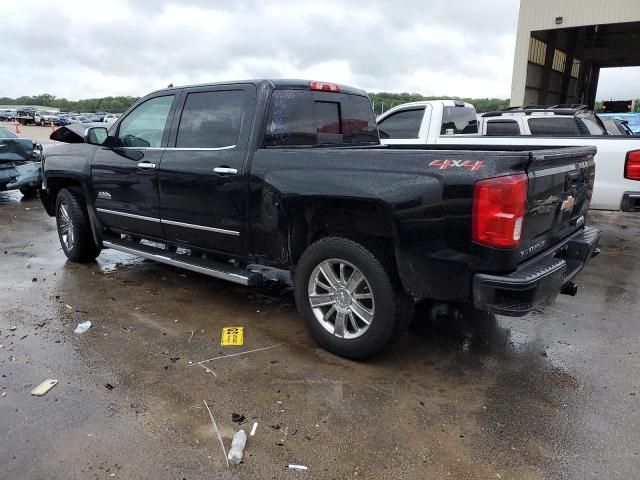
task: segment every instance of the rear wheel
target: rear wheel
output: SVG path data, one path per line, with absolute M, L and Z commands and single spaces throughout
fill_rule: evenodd
M 312 244 L 302 255 L 295 273 L 295 289 L 296 303 L 313 338 L 326 349 L 341 356 L 356 359 L 365 359 L 379 352 L 402 336 L 411 317 L 413 301 L 398 284 L 393 264 L 383 250 L 372 244 L 365 245 L 349 239 L 338 237 L 326 237 Z
M 100 250 L 96 245 L 92 233 L 88 214 L 84 203 L 79 193 L 70 189 L 62 189 L 58 194 L 56 201 L 56 217 L 57 229 L 61 245 L 66 256 L 71 260 L 78 263 L 91 262 L 99 255 Z

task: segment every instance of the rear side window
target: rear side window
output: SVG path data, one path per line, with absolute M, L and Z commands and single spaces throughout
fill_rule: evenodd
M 241 90 L 230 90 L 228 91 L 216 91 L 188 93 L 180 120 L 177 136 L 176 147 L 181 148 L 219 148 L 236 146 L 244 118 L 245 106 L 245 92 Z
M 475 109 L 468 107 L 448 106 L 443 108 L 443 117 L 441 129 L 441 135 L 464 134 L 471 134 L 478 133 L 478 123 Z
M 352 144 L 378 144 L 379 142 L 373 111 L 369 99 L 363 96 L 344 94 L 318 94 L 312 91 L 296 90 L 275 90 L 272 94 L 265 134 L 265 146 L 270 147 L 301 145 Z
M 491 121 L 487 121 L 486 132 L 486 136 L 511 136 L 520 135 L 520 128 L 516 120 L 493 120 Z
M 528 125 L 532 135 L 555 136 L 580 136 L 581 134 L 574 118 L 572 117 L 559 117 L 556 116 L 552 117 L 528 118 Z
M 379 122 L 378 126 L 380 134 L 380 138 L 389 139 L 405 139 L 418 138 L 420 128 L 423 118 L 425 110 L 423 107 L 418 109 L 406 110 L 400 111 L 390 115 Z
M 600 125 L 597 119 L 592 115 L 584 115 L 577 118 L 581 121 L 588 131 L 588 135 L 597 136 L 604 135 L 606 134 L 605 130 Z

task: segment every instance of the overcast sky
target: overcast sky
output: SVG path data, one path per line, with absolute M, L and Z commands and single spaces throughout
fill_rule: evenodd
M 2 3 L 2 49 L 0 75 L 0 96 L 14 97 L 44 93 L 74 99 L 112 95 L 142 95 L 171 83 L 178 85 L 247 78 L 276 77 L 318 79 L 354 85 L 370 91 L 415 92 L 431 95 L 455 95 L 465 97 L 509 97 L 519 0 L 351 0 L 347 1 L 321 0 L 232 0 L 109 0 L 102 2 L 79 0 L 50 1 L 7 0 Z M 637 69 L 618 72 L 601 75 L 599 98 L 622 97 L 640 97 L 640 74 Z

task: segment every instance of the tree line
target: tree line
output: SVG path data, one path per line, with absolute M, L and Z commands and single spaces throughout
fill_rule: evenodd
M 65 98 L 58 98 L 47 93 L 33 96 L 23 96 L 18 98 L 0 97 L 0 104 L 5 105 L 34 105 L 50 107 L 59 109 L 63 111 L 88 112 L 106 111 L 112 113 L 122 113 L 132 104 L 138 99 L 138 97 L 124 96 L 95 98 L 72 101 Z
M 72 101 L 65 98 L 58 98 L 48 93 L 32 96 L 23 96 L 18 98 L 0 97 L 0 105 L 34 105 L 45 106 L 59 109 L 63 111 L 89 112 L 104 111 L 115 113 L 122 113 L 140 97 L 124 96 L 95 98 Z M 446 96 L 425 96 L 418 93 L 397 93 L 382 92 L 378 93 L 369 93 L 377 116 L 393 107 L 404 103 L 442 99 L 460 100 L 474 105 L 478 113 L 500 110 L 509 107 L 509 99 L 487 98 L 466 98 Z M 640 99 L 636 99 L 635 104 L 635 112 L 640 112 Z M 596 111 L 602 111 L 602 102 L 596 102 Z

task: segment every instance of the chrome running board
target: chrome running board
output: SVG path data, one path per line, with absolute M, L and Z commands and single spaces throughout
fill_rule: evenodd
M 166 250 L 138 243 L 134 244 L 129 241 L 112 239 L 103 241 L 104 247 L 139 256 L 162 263 L 207 275 L 216 278 L 247 286 L 256 285 L 262 276 L 259 273 L 241 269 L 223 263 L 171 252 Z

